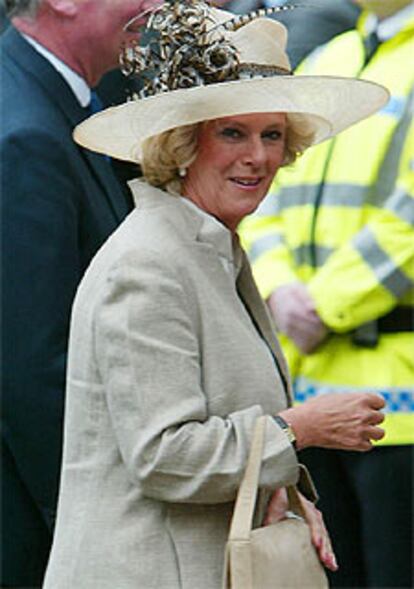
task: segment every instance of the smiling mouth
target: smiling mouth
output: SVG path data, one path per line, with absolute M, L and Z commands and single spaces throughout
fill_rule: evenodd
M 246 187 L 253 187 L 258 186 L 261 181 L 261 178 L 255 177 L 257 178 L 239 178 L 233 177 L 235 178 L 230 178 L 230 180 L 238 185 Z

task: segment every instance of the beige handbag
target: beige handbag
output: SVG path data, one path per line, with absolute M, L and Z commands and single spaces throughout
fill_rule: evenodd
M 226 547 L 223 589 L 324 589 L 329 588 L 326 575 L 311 541 L 309 528 L 304 519 L 304 512 L 295 487 L 288 487 L 289 509 L 294 515 L 275 524 L 251 530 L 258 486 L 266 421 L 266 417 L 260 417 L 256 423 L 247 467 L 237 497 L 228 540 Z

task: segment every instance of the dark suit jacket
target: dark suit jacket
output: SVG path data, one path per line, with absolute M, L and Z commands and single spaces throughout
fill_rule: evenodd
M 77 285 L 93 255 L 128 212 L 127 199 L 106 158 L 80 148 L 72 141 L 72 129 L 89 114 L 80 105 L 66 82 L 46 60 L 34 50 L 14 28 L 10 27 L 1 37 L 2 69 L 1 110 L 2 233 L 3 247 L 2 253 L 3 339 L 2 362 L 3 394 L 2 404 L 3 512 L 3 583 L 15 586 L 37 586 L 43 574 L 51 539 L 56 503 L 60 468 L 65 371 L 68 329 L 71 306 Z

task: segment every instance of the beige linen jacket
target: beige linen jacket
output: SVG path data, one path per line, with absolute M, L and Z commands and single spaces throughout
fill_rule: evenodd
M 56 531 L 44 586 L 48 589 L 220 589 L 223 570 L 224 548 L 237 489 L 244 471 L 255 419 L 262 414 L 269 414 L 261 477 L 262 495 L 277 487 L 297 482 L 299 471 L 296 455 L 286 437 L 271 416 L 290 403 L 284 382 L 288 381 L 287 369 L 265 308 L 253 282 L 248 261 L 223 225 L 180 196 L 174 197 L 136 180 L 131 185 L 137 207 L 96 255 L 79 288 L 73 310 L 69 352 L 63 464 Z

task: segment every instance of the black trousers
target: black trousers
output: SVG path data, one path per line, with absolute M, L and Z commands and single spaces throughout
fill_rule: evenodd
M 318 506 L 322 512 L 332 540 L 339 567 L 337 573 L 328 573 L 331 586 L 340 588 L 414 588 L 413 566 L 413 446 L 393 446 L 389 447 L 377 447 L 367 453 L 363 453 L 318 449 L 308 449 L 300 452 L 299 460 L 309 467 L 320 496 Z

